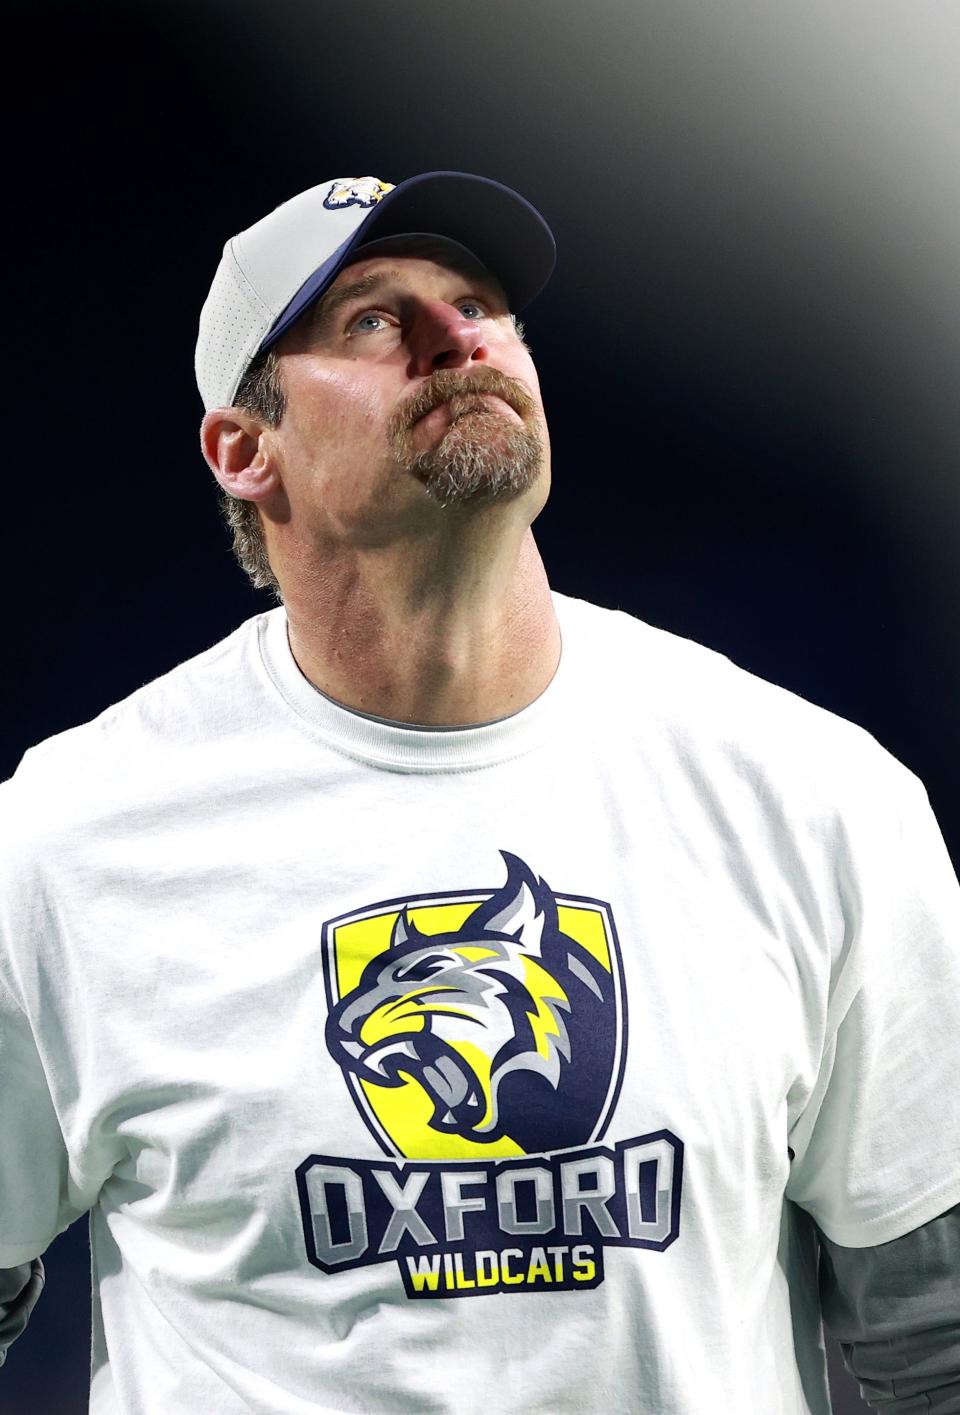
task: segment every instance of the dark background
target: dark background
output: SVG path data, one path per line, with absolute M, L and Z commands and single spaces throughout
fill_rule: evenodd
M 20 94 L 6 128 L 7 223 L 17 242 L 3 302 L 13 317 L 13 398 L 5 406 L 6 544 L 13 560 L 4 619 L 8 682 L 0 775 L 10 774 L 26 746 L 92 715 L 269 605 L 234 568 L 196 438 L 201 409 L 191 370 L 196 318 L 225 239 L 295 192 L 332 176 L 374 174 L 392 182 L 429 168 L 477 171 L 516 186 L 542 209 L 559 236 L 557 277 L 526 316 L 553 432 L 555 489 L 536 531 L 554 585 L 695 639 L 866 728 L 925 780 L 955 862 L 960 859 L 958 598 L 960 290 L 960 12 L 936 0 L 798 0 L 792 5 L 673 0 L 370 2 L 204 0 L 60 5 L 7 5 L 5 74 Z M 79 1224 L 48 1251 L 48 1291 L 0 1375 L 0 1415 L 70 1415 L 85 1410 L 89 1307 L 85 1232 Z M 849 1379 L 837 1380 L 836 1411 L 862 1410 Z

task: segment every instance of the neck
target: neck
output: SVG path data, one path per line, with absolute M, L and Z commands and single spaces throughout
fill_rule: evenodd
M 548 686 L 559 662 L 560 636 L 544 567 L 529 527 L 512 547 L 501 542 L 481 546 L 474 538 L 465 545 L 410 545 L 326 551 L 314 573 L 281 576 L 292 652 L 301 671 L 320 691 L 350 708 L 410 724 L 464 726 L 508 716 L 529 705 Z

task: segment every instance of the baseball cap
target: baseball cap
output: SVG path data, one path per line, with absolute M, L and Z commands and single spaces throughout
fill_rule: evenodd
M 326 289 L 361 246 L 396 235 L 426 232 L 461 244 L 498 278 L 513 311 L 518 313 L 544 288 L 557 259 L 554 237 L 542 215 L 522 196 L 496 181 L 472 174 L 442 171 L 420 174 L 395 185 L 371 177 L 331 179 L 300 193 L 227 242 L 200 317 L 195 366 L 198 385 L 206 409 L 230 405 L 246 368 L 258 353 L 271 346 Z

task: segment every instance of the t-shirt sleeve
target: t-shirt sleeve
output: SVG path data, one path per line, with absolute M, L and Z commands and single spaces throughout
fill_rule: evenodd
M 7 1351 L 14 1340 L 22 1335 L 43 1289 L 45 1277 L 44 1267 L 41 1258 L 35 1258 L 30 1263 L 7 1269 L 0 1267 L 0 1367 L 4 1364 Z
M 0 973 L 0 1267 L 11 1267 L 39 1256 L 53 1239 L 87 1208 L 71 1180 L 69 1158 L 32 1028 L 7 982 Z
M 847 1248 L 886 1243 L 920 1226 L 960 1201 L 960 886 L 922 782 L 884 753 L 870 787 L 844 824 L 834 862 L 846 933 L 831 980 L 817 1081 L 788 1138 L 793 1155 L 786 1195 L 809 1212 L 829 1239 Z

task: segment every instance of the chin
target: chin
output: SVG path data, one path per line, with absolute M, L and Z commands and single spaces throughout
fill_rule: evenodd
M 470 423 L 494 421 L 497 427 L 461 429 L 455 423 L 435 449 L 419 454 L 410 469 L 421 482 L 431 497 L 441 505 L 480 505 L 518 500 L 542 480 L 546 462 L 545 449 L 538 433 L 525 424 L 516 424 L 489 414 Z

